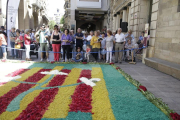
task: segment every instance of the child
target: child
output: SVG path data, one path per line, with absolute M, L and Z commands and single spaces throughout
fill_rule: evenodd
M 77 51 L 72 59 L 73 61 L 78 62 L 82 61 L 83 60 L 83 56 L 81 50 L 81 49 L 82 48 L 78 47 Z
M 90 45 L 87 45 L 85 56 L 85 57 L 89 63 L 89 57 L 91 49 L 90 50 Z

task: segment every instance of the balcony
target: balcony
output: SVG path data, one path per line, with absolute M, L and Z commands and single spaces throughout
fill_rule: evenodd
M 31 2 L 33 7 L 37 7 L 37 8 L 41 9 L 42 5 L 41 6 L 41 1 L 39 0 L 32 0 Z
M 101 4 L 103 3 L 100 3 L 104 0 L 76 0 L 77 2 L 77 7 L 80 8 L 99 8 L 100 9 L 101 8 Z

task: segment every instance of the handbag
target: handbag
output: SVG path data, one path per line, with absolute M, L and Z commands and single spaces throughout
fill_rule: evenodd
M 19 44 L 15 45 L 15 47 L 16 49 L 20 49 L 22 47 L 20 46 L 22 45 Z

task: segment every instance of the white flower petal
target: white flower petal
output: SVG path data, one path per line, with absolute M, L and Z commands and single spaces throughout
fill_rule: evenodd
M 93 82 L 94 80 L 96 82 L 102 80 L 99 78 L 93 78 L 89 80 Z
M 79 79 L 81 80 L 81 81 L 87 85 L 91 85 L 89 86 L 94 87 L 96 84 L 84 77 L 83 77 Z
M 22 77 L 20 76 L 16 76 L 14 77 L 5 77 L 1 79 L 0 78 L 0 82 L 8 82 L 14 80 L 16 80 Z
M 48 71 L 42 72 L 40 73 L 43 74 L 56 75 L 67 75 L 69 74 L 62 72 L 57 71 L 59 70 L 53 70 L 49 72 Z

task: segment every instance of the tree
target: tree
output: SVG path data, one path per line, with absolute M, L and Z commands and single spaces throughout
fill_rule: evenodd
M 60 21 L 60 24 L 64 24 L 64 16 L 63 16 Z
M 54 29 L 54 25 L 56 25 L 56 22 L 53 20 L 52 19 L 49 23 L 49 29 L 52 29 L 50 30 Z

